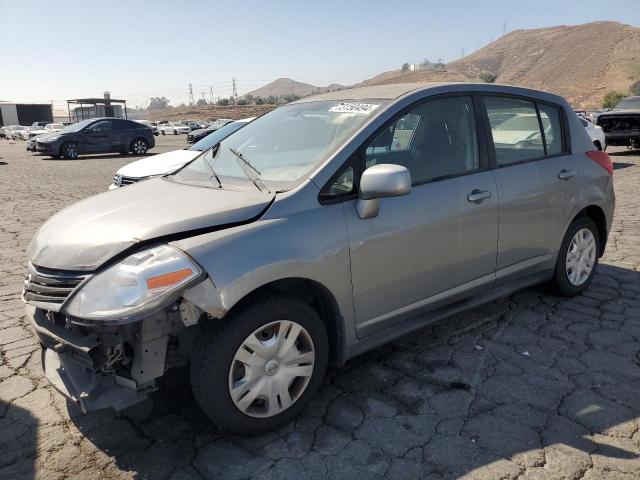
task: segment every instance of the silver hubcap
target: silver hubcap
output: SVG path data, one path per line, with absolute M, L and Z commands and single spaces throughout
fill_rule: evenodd
M 313 372 L 315 353 L 313 343 L 308 332 L 296 322 L 281 320 L 269 324 L 255 331 L 245 339 L 233 358 L 229 375 L 229 390 L 231 398 L 237 408 L 248 416 L 265 418 L 277 415 L 291 406 L 298 400 L 307 387 Z
M 69 157 L 75 158 L 77 154 L 77 150 L 75 145 L 71 144 L 72 145 L 68 145 L 67 149 L 67 153 Z
M 146 150 L 145 144 L 141 141 L 138 141 L 134 143 L 134 152 L 138 154 L 143 154 Z
M 580 286 L 588 279 L 594 267 L 596 256 L 596 244 L 595 239 L 592 233 L 589 229 L 581 229 L 575 234 L 570 243 L 566 259 L 566 271 L 569 282 L 575 286 Z

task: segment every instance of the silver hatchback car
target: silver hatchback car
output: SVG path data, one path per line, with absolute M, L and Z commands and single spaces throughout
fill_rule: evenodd
M 187 358 L 194 396 L 208 416 L 227 431 L 251 434 L 275 428 L 298 414 L 321 384 L 328 364 L 341 365 L 351 357 L 449 315 L 542 282 L 550 282 L 559 295 L 574 296 L 589 286 L 604 250 L 614 211 L 611 161 L 606 153 L 597 151 L 567 101 L 555 95 L 521 88 L 482 84 L 399 84 L 345 90 L 315 96 L 278 108 L 236 132 L 173 174 L 91 197 L 61 211 L 42 226 L 28 247 L 28 268 L 23 295 L 30 320 L 41 343 L 43 371 L 56 388 L 87 411 L 106 407 L 124 408 L 146 397 L 169 366 Z

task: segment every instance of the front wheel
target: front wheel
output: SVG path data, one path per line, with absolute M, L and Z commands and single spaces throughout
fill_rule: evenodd
M 175 135 L 179 134 L 178 133 L 177 130 L 174 130 L 173 133 Z
M 302 410 L 323 381 L 328 361 L 328 340 L 325 327 L 317 312 L 304 302 L 294 297 L 268 296 L 252 302 L 221 320 L 213 320 L 212 328 L 201 338 L 192 355 L 191 364 L 191 383 L 195 398 L 206 414 L 225 431 L 245 435 L 254 435 L 277 428 L 295 418 Z
M 556 263 L 552 286 L 559 295 L 569 297 L 577 295 L 584 291 L 590 284 L 597 268 L 600 249 L 600 240 L 598 230 L 594 222 L 586 216 L 581 216 L 574 220 L 568 229 L 562 242 Z
M 78 146 L 76 143 L 72 142 L 68 142 L 62 145 L 61 151 L 62 155 L 65 159 L 69 159 L 73 160 L 78 158 Z

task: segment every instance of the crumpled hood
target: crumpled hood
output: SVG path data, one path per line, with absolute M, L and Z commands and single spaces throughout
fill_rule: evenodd
M 36 266 L 63 270 L 92 271 L 136 243 L 205 228 L 213 228 L 233 223 L 248 221 L 262 213 L 273 199 L 273 194 L 265 194 L 258 191 L 240 191 L 224 190 L 173 183 L 163 178 L 156 178 L 100 194 L 78 202 L 62 210 L 43 224 L 30 243 L 27 252 L 28 260 Z
M 116 173 L 124 176 L 138 178 L 149 176 L 166 174 L 173 172 L 186 164 L 202 153 L 201 151 L 183 150 L 178 150 L 155 155 L 149 156 L 126 165 L 119 169 Z

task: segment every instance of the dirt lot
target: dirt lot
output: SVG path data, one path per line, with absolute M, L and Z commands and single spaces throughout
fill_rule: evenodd
M 607 251 L 591 288 L 582 296 L 567 301 L 549 295 L 541 288 L 529 289 L 504 300 L 443 321 L 362 356 L 333 371 L 312 404 L 300 418 L 278 431 L 256 438 L 222 437 L 206 419 L 188 390 L 187 371 L 175 370 L 165 377 L 161 390 L 144 403 L 119 414 L 105 411 L 83 416 L 74 405 L 69 405 L 45 381 L 39 367 L 39 350 L 25 322 L 20 294 L 27 244 L 39 225 L 55 212 L 77 200 L 106 190 L 116 169 L 133 159 L 107 154 L 68 162 L 26 155 L 23 142 L 0 141 L 0 479 L 65 478 L 277 479 L 330 478 L 448 479 L 460 477 L 494 479 L 636 479 L 640 477 L 640 193 L 640 155 L 621 151 L 614 156 L 618 208 Z M 160 138 L 155 153 L 184 146 L 184 136 Z

